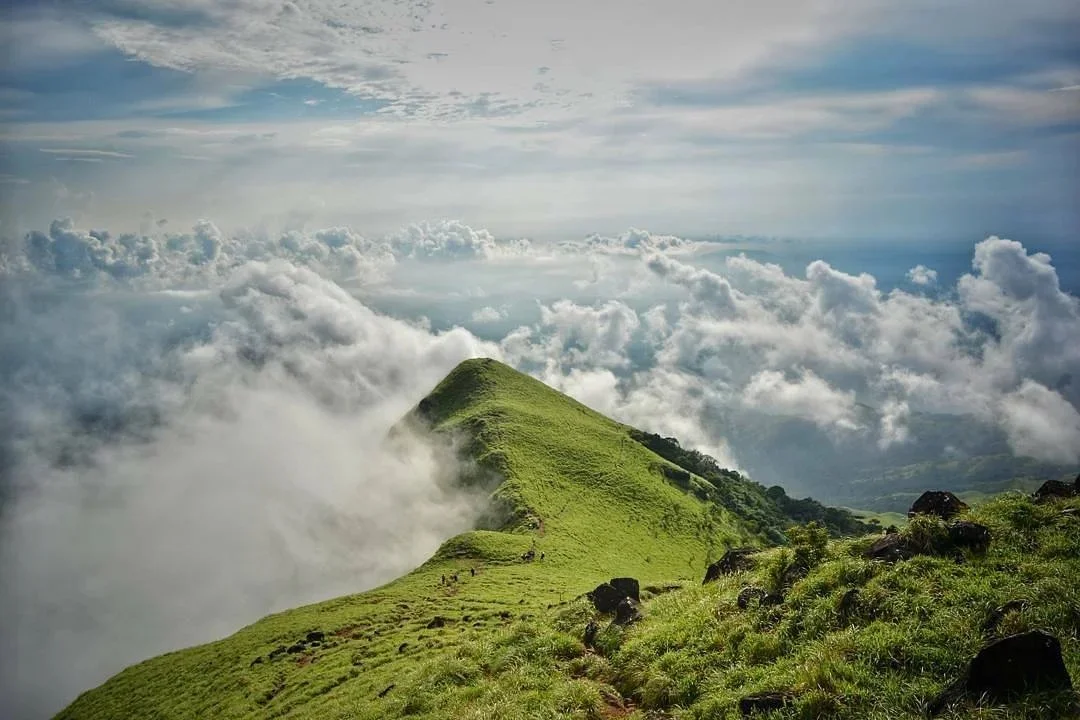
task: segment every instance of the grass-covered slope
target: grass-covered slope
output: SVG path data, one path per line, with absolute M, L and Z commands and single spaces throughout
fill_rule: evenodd
M 644 619 L 627 627 L 603 623 L 593 649 L 582 645 L 583 628 L 597 615 L 582 598 L 489 633 L 474 633 L 451 653 L 413 670 L 396 685 L 391 702 L 356 712 L 356 718 L 409 717 L 436 719 L 557 718 L 659 720 L 716 720 L 740 718 L 739 701 L 749 695 L 774 692 L 789 696 L 790 705 L 767 716 L 774 719 L 900 720 L 926 717 L 925 707 L 962 672 L 979 649 L 994 638 L 1038 628 L 1060 639 L 1066 668 L 1074 680 L 1080 680 L 1080 499 L 1038 505 L 1019 492 L 995 499 L 965 517 L 989 526 L 993 538 L 986 554 L 964 553 L 961 557 L 924 555 L 889 565 L 862 557 L 875 536 L 815 544 L 777 549 L 758 554 L 755 568 L 703 586 L 697 580 L 645 593 Z M 1008 704 L 981 704 L 971 697 L 950 707 L 939 716 L 948 720 L 1046 720 L 1078 717 L 1075 692 L 1028 694 Z M 738 605 L 740 589 L 752 585 L 779 591 L 781 572 L 801 550 L 809 559 L 809 573 L 783 589 L 784 601 L 776 606 Z M 903 531 L 924 541 L 942 532 L 941 522 L 924 517 Z M 995 609 L 1014 604 L 991 626 Z
M 711 502 L 716 487 L 658 456 L 631 436 L 632 429 L 606 418 L 535 380 L 489 359 L 464 362 L 426 398 L 407 422 L 421 421 L 460 440 L 476 467 L 468 480 L 495 489 L 488 527 L 449 539 L 429 562 L 403 578 L 375 590 L 272 615 L 221 641 L 157 657 L 127 669 L 79 699 L 59 716 L 65 718 L 117 718 L 392 717 L 406 712 L 396 687 L 419 665 L 455 656 L 466 638 L 494 637 L 494 631 L 543 614 L 613 576 L 630 575 L 652 584 L 699 578 L 705 566 L 729 545 L 766 544 L 783 525 L 773 511 L 771 525 L 739 516 L 740 506 Z M 738 495 L 760 504 L 765 489 L 736 477 Z M 531 563 L 520 560 L 531 549 L 537 556 Z

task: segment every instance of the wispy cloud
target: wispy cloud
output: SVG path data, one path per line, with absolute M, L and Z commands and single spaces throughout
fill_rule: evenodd
M 135 157 L 134 155 L 127 153 L 109 150 L 71 148 L 39 148 L 40 152 L 53 155 L 59 155 L 71 158 L 95 159 L 99 160 L 106 159 L 126 159 Z

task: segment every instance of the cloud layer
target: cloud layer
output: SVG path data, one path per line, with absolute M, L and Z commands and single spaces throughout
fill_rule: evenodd
M 452 449 L 415 437 L 394 448 L 381 443 L 389 427 L 461 359 L 483 355 L 501 358 L 605 413 L 643 429 L 673 435 L 764 482 L 825 497 L 842 495 L 861 469 L 938 459 L 947 453 L 1010 452 L 1068 466 L 1080 463 L 1080 303 L 1062 287 L 1051 257 L 993 236 L 975 245 L 970 269 L 952 288 L 930 287 L 925 266 L 888 291 L 871 274 L 849 274 L 819 259 L 797 274 L 737 252 L 731 243 L 707 243 L 640 231 L 552 243 L 500 237 L 458 222 L 430 223 L 372 239 L 348 227 L 224 233 L 207 220 L 180 234 L 157 226 L 135 236 L 83 229 L 59 219 L 49 229 L 3 241 L 0 375 L 2 511 L 0 565 L 3 575 L 2 688 L 24 715 L 47 713 L 125 664 L 170 648 L 216 637 L 273 609 L 369 587 L 418 564 L 443 538 L 470 525 L 479 501 L 453 488 Z M 923 429 L 932 413 L 952 417 L 948 438 Z

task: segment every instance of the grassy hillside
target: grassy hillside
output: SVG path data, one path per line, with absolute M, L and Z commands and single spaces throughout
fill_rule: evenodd
M 742 500 L 767 508 L 769 519 L 748 520 L 736 513 L 744 507 L 707 501 L 718 493 L 713 485 L 674 466 L 631 437 L 632 429 L 610 420 L 533 379 L 489 359 L 464 362 L 435 389 L 406 422 L 421 422 L 462 439 L 465 455 L 477 462 L 467 481 L 494 487 L 492 509 L 485 528 L 449 539 L 425 565 L 382 588 L 270 616 L 221 641 L 157 657 L 123 671 L 96 690 L 83 694 L 60 718 L 348 717 L 360 712 L 389 713 L 400 698 L 392 691 L 378 695 L 418 664 L 455 653 L 463 640 L 539 615 L 614 576 L 631 575 L 648 584 L 693 579 L 729 545 L 768 544 L 786 522 L 764 496 L 764 489 L 737 477 L 729 481 Z M 525 563 L 520 557 L 532 549 L 538 559 Z
M 66 708 L 60 718 L 531 718 L 705 718 L 735 716 L 738 696 L 761 688 L 798 692 L 797 704 L 779 717 L 916 717 L 918 699 L 943 685 L 978 644 L 977 629 L 987 608 L 1020 595 L 1036 602 L 1031 609 L 1008 619 L 1012 626 L 1042 626 L 1061 635 L 1074 677 L 1080 672 L 1078 647 L 1080 520 L 1018 498 L 989 503 L 976 511 L 995 531 L 991 553 L 966 563 L 921 557 L 891 568 L 860 559 L 859 553 L 872 539 L 835 541 L 823 550 L 824 534 L 802 533 L 816 539 L 813 568 L 788 591 L 783 605 L 738 610 L 734 598 L 743 584 L 779 584 L 785 561 L 803 546 L 759 553 L 756 570 L 701 587 L 705 565 L 732 545 L 767 545 L 789 519 L 765 489 L 731 473 L 719 481 L 669 447 L 658 447 L 673 463 L 649 449 L 642 435 L 497 362 L 477 360 L 460 365 L 420 406 L 408 422 L 423 422 L 461 439 L 465 454 L 477 462 L 466 480 L 493 489 L 494 504 L 485 528 L 451 538 L 419 569 L 381 588 L 269 616 L 221 641 L 168 654 L 129 668 Z M 593 651 L 583 645 L 583 630 L 594 614 L 582 594 L 615 575 L 638 577 L 644 589 L 644 620 L 626 628 L 604 624 Z M 856 617 L 837 616 L 837 597 L 854 585 L 862 587 L 865 606 Z M 1061 708 L 1061 698 L 1043 698 L 1028 709 Z M 790 501 L 799 513 L 817 512 L 811 504 Z

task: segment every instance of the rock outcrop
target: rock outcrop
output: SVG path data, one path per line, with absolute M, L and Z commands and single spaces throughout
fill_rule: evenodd
M 1048 691 L 1072 690 L 1072 683 L 1062 656 L 1061 644 L 1057 638 L 1038 630 L 1009 636 L 994 641 L 985 646 L 970 663 L 964 674 L 937 697 L 928 708 L 931 715 L 936 715 L 951 705 L 965 698 L 984 700 L 993 703 L 1008 703 L 1026 693 Z
M 612 613 L 616 612 L 621 602 L 628 598 L 636 603 L 640 601 L 639 583 L 635 578 L 614 578 L 607 582 L 599 585 L 587 594 L 595 609 L 602 613 Z
M 920 514 L 933 515 L 948 520 L 968 509 L 967 505 L 951 492 L 945 491 L 926 491 L 913 503 L 908 513 L 909 518 Z
M 752 569 L 753 563 L 751 556 L 757 551 L 753 548 L 736 548 L 727 550 L 721 559 L 708 566 L 703 584 L 713 581 L 724 575 Z

